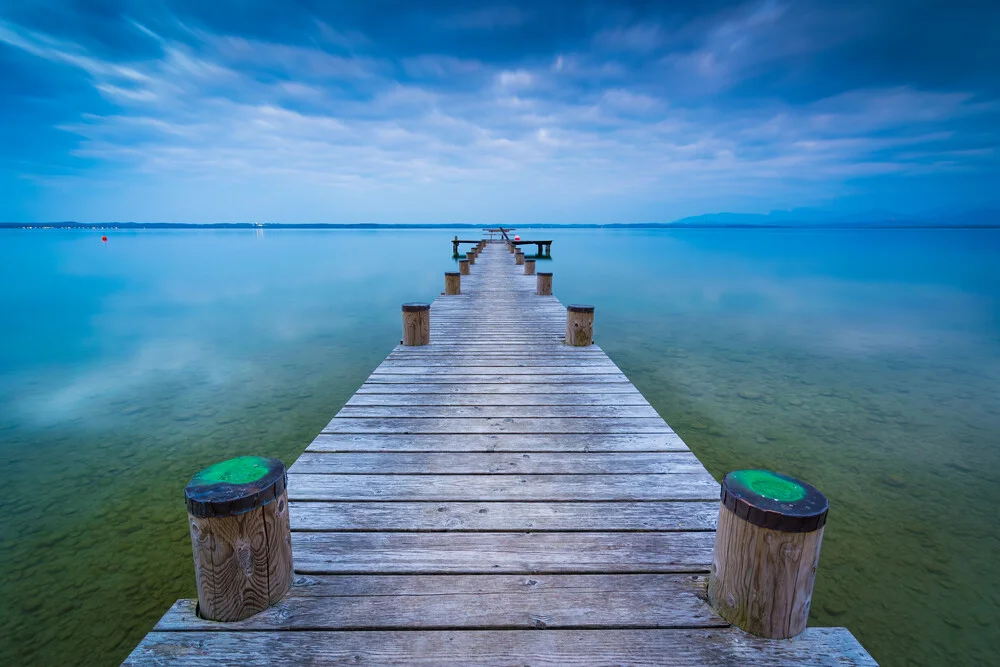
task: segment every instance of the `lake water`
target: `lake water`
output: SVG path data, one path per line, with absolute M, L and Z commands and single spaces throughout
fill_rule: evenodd
M 997 664 L 1000 647 L 1000 526 L 995 509 L 1000 493 L 1000 231 L 551 230 L 555 294 L 563 301 L 596 304 L 596 339 L 717 477 L 735 468 L 767 467 L 801 477 L 825 491 L 831 503 L 810 623 L 848 626 L 882 665 Z M 290 464 L 399 340 L 399 303 L 432 299 L 441 289 L 442 271 L 452 268 L 450 230 L 354 231 L 112 231 L 105 246 L 98 231 L 0 231 L 0 452 L 7 513 L 0 539 L 0 664 L 118 664 L 175 599 L 196 595 L 182 489 L 193 473 L 213 461 L 248 453 L 276 456 Z

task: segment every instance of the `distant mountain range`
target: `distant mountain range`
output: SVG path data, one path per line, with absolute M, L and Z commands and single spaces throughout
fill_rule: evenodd
M 984 208 L 960 213 L 941 211 L 918 215 L 901 215 L 886 211 L 872 211 L 847 215 L 836 215 L 816 209 L 795 209 L 787 211 L 774 211 L 768 214 L 718 213 L 687 217 L 671 222 L 624 223 L 604 224 L 550 224 L 538 223 L 511 225 L 520 229 L 540 228 L 833 228 L 1000 228 L 1000 209 Z M 32 223 L 0 222 L 0 229 L 49 228 L 68 229 L 236 229 L 264 228 L 301 229 L 429 229 L 484 228 L 490 225 L 464 223 L 444 224 L 384 224 L 366 223 L 344 224 L 304 223 L 162 223 L 120 222 L 87 223 L 67 222 Z
M 774 211 L 768 214 L 751 214 L 729 213 L 708 214 L 683 218 L 667 224 L 653 226 L 686 227 L 802 227 L 847 228 L 948 227 L 1000 227 L 1000 209 L 978 209 L 960 213 L 939 211 L 921 215 L 902 215 L 887 211 L 871 211 L 846 215 L 835 215 L 816 209 L 794 209 L 787 211 Z

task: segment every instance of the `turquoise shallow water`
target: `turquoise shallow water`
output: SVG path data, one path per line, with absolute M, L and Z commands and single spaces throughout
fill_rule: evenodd
M 832 507 L 821 559 L 811 623 L 848 626 L 884 665 L 992 664 L 1000 651 L 1000 574 L 993 565 L 1000 543 L 997 520 L 1000 428 L 1000 231 L 552 230 L 554 291 L 564 301 L 597 305 L 596 338 L 717 477 L 733 468 L 768 467 L 802 477 L 828 494 Z M 8 506 L 6 530 L 0 531 L 0 664 L 114 664 L 122 659 L 174 599 L 195 594 L 181 490 L 193 473 L 210 462 L 246 453 L 278 456 L 290 464 L 398 340 L 400 302 L 432 299 L 441 288 L 441 272 L 452 267 L 449 231 L 186 231 L 114 233 L 105 247 L 98 232 L 20 231 L 1 234 L 0 447 Z

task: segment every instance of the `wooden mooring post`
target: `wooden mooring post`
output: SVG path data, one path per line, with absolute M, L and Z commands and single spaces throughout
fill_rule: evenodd
M 566 333 L 565 341 L 568 345 L 580 347 L 592 345 L 593 341 L 594 306 L 586 305 L 570 304 L 567 308 Z
M 826 497 L 812 486 L 782 474 L 761 470 L 742 470 L 727 474 L 723 479 L 718 523 L 708 588 L 709 600 L 721 616 L 746 632 L 766 638 L 781 639 L 796 636 L 806 629 L 825 522 L 829 506 Z
M 536 266 L 536 259 L 525 259 L 524 266 L 524 275 L 534 275 Z
M 460 286 L 461 274 L 458 272 L 445 272 L 445 286 L 444 295 L 457 295 L 461 293 Z
M 538 272 L 536 281 L 536 295 L 552 295 L 552 279 L 553 274 L 550 272 Z
M 459 259 L 459 275 L 470 275 L 470 265 L 471 263 L 469 259 Z
M 525 260 L 524 255 L 522 251 L 518 250 L 515 254 L 515 265 L 523 265 Z
M 265 609 L 282 598 L 291 586 L 293 570 L 287 495 L 287 473 L 281 460 L 252 456 L 245 456 L 214 464 L 196 474 L 184 490 L 194 559 L 198 598 L 198 616 L 215 621 L 239 621 Z
M 405 346 L 422 346 L 430 343 L 430 305 L 426 303 L 407 303 L 402 305 L 402 335 L 401 344 Z

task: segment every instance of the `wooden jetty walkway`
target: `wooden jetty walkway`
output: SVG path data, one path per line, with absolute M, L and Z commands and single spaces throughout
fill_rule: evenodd
M 810 628 L 792 640 L 762 640 L 729 626 L 705 600 L 721 487 L 598 345 L 576 348 L 564 345 L 566 310 L 554 296 L 535 295 L 536 276 L 524 275 L 502 243 L 486 244 L 470 275 L 462 275 L 461 295 L 438 297 L 431 306 L 431 344 L 420 347 L 396 347 L 288 471 L 295 580 L 289 594 L 277 604 L 241 622 L 221 623 L 198 619 L 195 600 L 178 600 L 126 660 L 129 665 L 297 664 L 558 665 L 625 664 L 660 665 L 875 665 L 846 628 Z

